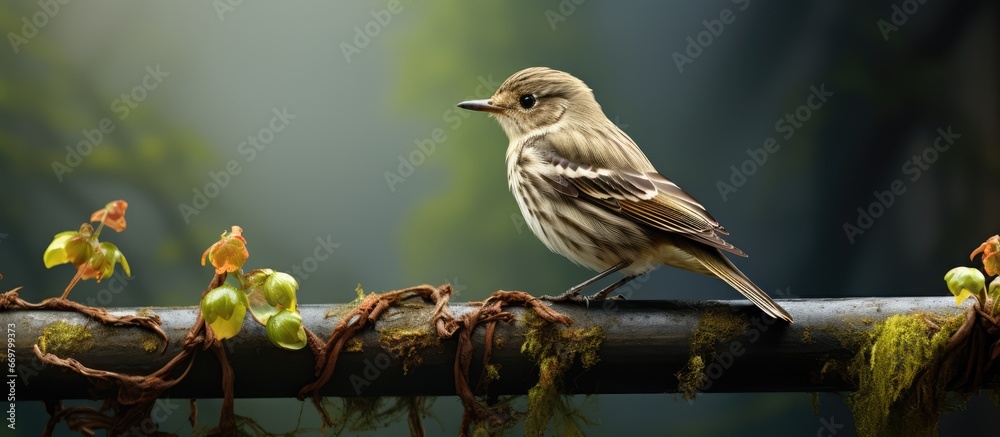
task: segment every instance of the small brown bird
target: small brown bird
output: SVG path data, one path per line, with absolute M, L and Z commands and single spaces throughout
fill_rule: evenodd
M 488 112 L 496 117 L 510 141 L 506 154 L 508 184 L 530 229 L 551 250 L 568 258 L 575 263 L 602 273 L 548 300 L 577 302 L 604 299 L 610 292 L 659 265 L 667 265 L 719 278 L 737 290 L 770 316 L 792 322 L 792 317 L 730 262 L 722 251 L 746 257 L 745 253 L 719 237 L 728 234 L 700 203 L 658 172 L 631 138 L 608 119 L 584 82 L 567 73 L 543 67 L 533 67 L 515 73 L 504 82 L 490 99 L 461 102 L 458 106 L 465 109 Z M 624 273 L 625 277 L 588 298 L 579 297 L 580 290 L 617 271 Z

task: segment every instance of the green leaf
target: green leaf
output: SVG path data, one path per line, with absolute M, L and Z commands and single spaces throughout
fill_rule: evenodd
M 91 262 L 92 266 L 103 269 L 102 278 L 110 277 L 113 274 L 114 268 L 118 262 L 121 262 L 123 269 L 128 276 L 131 276 L 129 267 L 126 259 L 118 247 L 112 243 L 108 242 L 102 242 L 99 246 L 99 253 L 103 254 L 103 259 L 98 262 Z
M 269 304 L 265 299 L 263 291 L 257 292 L 251 291 L 248 295 L 249 307 L 251 314 L 256 321 L 263 326 L 266 326 L 270 318 L 279 312 L 279 310 Z M 256 290 L 256 288 L 252 288 L 252 290 Z
M 65 248 L 66 244 L 70 238 L 71 238 L 79 233 L 75 231 L 65 231 L 55 235 L 52 241 L 43 254 L 43 260 L 46 268 L 50 268 L 70 261 Z

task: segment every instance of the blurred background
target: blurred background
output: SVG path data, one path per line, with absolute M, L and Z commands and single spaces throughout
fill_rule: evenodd
M 702 202 L 732 234 L 729 240 L 751 255 L 736 265 L 776 297 L 947 295 L 942 276 L 999 229 L 1000 168 L 996 2 L 799 2 L 772 4 L 743 1 L 600 3 L 568 0 L 532 2 L 393 1 L 268 3 L 218 0 L 214 2 L 4 2 L 0 15 L 6 46 L 0 48 L 0 290 L 24 285 L 21 296 L 32 301 L 58 296 L 74 273 L 67 267 L 44 270 L 41 254 L 56 232 L 77 229 L 89 214 L 115 198 L 128 200 L 128 230 L 101 236 L 121 247 L 133 270 L 120 293 L 89 280 L 75 287 L 73 299 L 103 306 L 194 305 L 212 273 L 199 265 L 200 253 L 234 223 L 242 226 L 251 254 L 248 265 L 294 272 L 300 281 L 300 303 L 350 302 L 358 282 L 369 292 L 450 281 L 461 292 L 457 300 L 477 300 L 500 288 L 555 294 L 593 274 L 546 250 L 524 226 L 505 180 L 506 137 L 493 119 L 454 108 L 463 99 L 488 97 L 507 76 L 525 67 L 541 65 L 568 71 L 588 83 L 607 114 L 641 146 L 657 168 Z M 840 396 L 822 394 L 816 416 L 809 394 L 703 394 L 692 403 L 669 394 L 652 396 L 600 396 L 591 410 L 600 423 L 587 428 L 593 436 L 637 432 L 683 435 L 817 435 L 826 420 L 845 425 L 840 435 L 854 435 L 851 415 Z M 739 299 L 723 282 L 678 270 L 660 269 L 631 294 L 632 299 Z M 237 413 L 255 417 L 273 433 L 294 429 L 301 404 L 290 400 L 237 400 Z M 980 429 L 996 411 L 987 400 L 974 399 L 968 410 L 944 416 L 942 435 Z M 459 402 L 443 397 L 425 427 L 430 434 L 455 435 L 460 419 Z M 40 405 L 19 406 L 19 423 L 28 435 L 39 433 L 46 417 Z M 216 424 L 219 403 L 201 402 L 200 423 Z M 160 429 L 189 434 L 185 410 Z M 299 426 L 316 427 L 319 420 L 307 406 Z M 906 191 L 877 204 L 897 179 Z M 932 148 L 941 131 L 961 136 Z M 759 151 L 770 137 L 780 146 L 768 154 Z M 405 433 L 405 422 L 388 429 Z

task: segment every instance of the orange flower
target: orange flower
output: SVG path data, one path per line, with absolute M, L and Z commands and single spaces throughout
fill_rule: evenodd
M 123 200 L 117 200 L 107 204 L 103 209 L 94 212 L 89 220 L 92 222 L 102 222 L 110 228 L 118 232 L 122 232 L 126 226 L 126 221 L 124 216 L 128 206 L 127 202 Z
M 987 240 L 974 251 L 970 254 L 970 261 L 978 254 L 982 254 L 981 259 L 983 263 L 984 269 L 988 275 L 993 276 L 1000 274 L 1000 235 L 994 235 Z
M 203 254 L 201 264 L 205 265 L 207 259 L 215 268 L 217 274 L 238 271 L 243 265 L 249 256 L 246 246 L 246 241 L 242 235 L 242 229 L 238 226 L 232 226 L 232 231 L 228 235 L 224 231 L 220 239 L 206 250 Z

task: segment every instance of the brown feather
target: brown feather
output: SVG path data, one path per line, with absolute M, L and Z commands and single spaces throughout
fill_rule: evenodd
M 680 233 L 694 240 L 746 258 L 745 253 L 720 237 L 716 231 L 725 232 L 715 219 L 696 200 L 658 173 L 642 174 L 634 171 L 602 169 L 580 164 L 560 156 L 554 150 L 550 156 L 550 162 L 557 178 L 546 177 L 561 194 L 586 200 L 596 200 L 599 205 L 605 206 L 635 221 L 662 231 Z M 537 139 L 533 142 L 536 147 L 546 145 L 544 139 Z M 568 186 L 576 187 L 575 193 Z
M 736 267 L 717 249 L 704 246 L 694 242 L 675 241 L 678 247 L 693 256 L 707 269 L 715 276 L 721 279 L 739 292 L 763 311 L 773 317 L 792 322 L 793 320 L 789 313 L 772 300 L 769 296 L 749 279 Z

